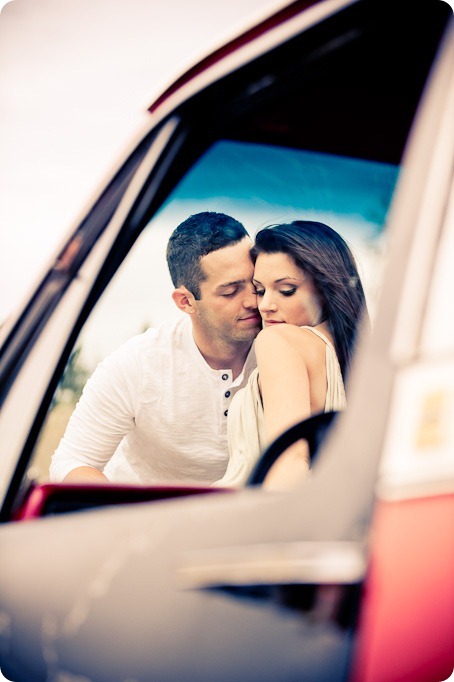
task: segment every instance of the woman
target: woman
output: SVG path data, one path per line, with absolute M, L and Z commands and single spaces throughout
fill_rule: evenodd
M 260 454 L 275 438 L 292 425 L 316 413 L 343 409 L 346 405 L 344 385 L 356 344 L 359 323 L 367 314 L 364 293 L 353 256 L 342 237 L 325 224 L 311 221 L 295 221 L 289 224 L 273 225 L 258 232 L 252 253 L 255 264 L 254 281 L 264 328 L 256 338 L 257 369 L 252 375 L 246 388 L 239 392 L 231 403 L 228 420 L 230 458 L 226 473 L 215 486 L 241 485 L 246 481 Z M 309 469 L 307 444 L 297 443 L 278 459 L 267 478 L 268 487 L 279 488 L 298 483 Z

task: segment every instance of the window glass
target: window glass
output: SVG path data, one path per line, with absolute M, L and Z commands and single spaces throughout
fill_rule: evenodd
M 144 231 L 92 316 L 81 337 L 82 355 L 91 369 L 109 352 L 132 335 L 167 318 L 179 315 L 170 297 L 172 286 L 167 268 L 165 253 L 168 238 L 175 227 L 191 214 L 203 211 L 225 212 L 241 221 L 252 236 L 264 225 L 298 219 L 307 219 L 325 222 L 344 236 L 356 256 L 366 292 L 370 312 L 373 317 L 378 293 L 385 246 L 384 227 L 387 211 L 398 174 L 398 167 L 391 165 L 286 148 L 230 141 L 221 141 L 212 146 L 180 183 Z
M 210 148 L 183 179 L 143 232 L 95 308 L 80 335 L 54 399 L 33 460 L 30 477 L 47 481 L 49 462 L 86 380 L 100 360 L 130 337 L 169 318 L 181 315 L 171 299 L 172 284 L 168 273 L 165 254 L 168 238 L 175 227 L 190 215 L 202 211 L 224 212 L 241 221 L 253 237 L 256 231 L 266 225 L 298 219 L 307 219 L 325 222 L 344 236 L 355 255 L 365 290 L 370 313 L 373 320 L 378 295 L 386 245 L 384 229 L 388 209 L 398 174 L 398 167 L 393 165 L 268 145 L 221 140 Z

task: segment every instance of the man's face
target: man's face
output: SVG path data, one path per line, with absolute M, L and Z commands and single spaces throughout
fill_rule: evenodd
M 261 317 L 258 312 L 256 295 L 252 280 L 254 268 L 249 253 L 252 243 L 247 237 L 240 242 L 212 252 L 201 258 L 201 267 L 207 278 L 200 285 L 201 299 L 194 302 L 196 318 L 193 322 L 206 337 L 215 340 L 221 340 L 228 343 L 242 343 L 253 340 L 262 327 Z

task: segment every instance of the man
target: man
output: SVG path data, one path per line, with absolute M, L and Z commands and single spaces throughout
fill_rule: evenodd
M 176 321 L 169 321 L 129 340 L 100 364 L 87 384 L 51 463 L 50 472 L 52 481 L 107 481 L 145 483 L 173 480 L 210 484 L 220 478 L 226 469 L 228 457 L 226 426 L 228 407 L 235 392 L 245 384 L 256 363 L 252 342 L 262 326 L 252 282 L 253 266 L 250 255 L 251 241 L 245 229 L 239 222 L 224 214 L 204 212 L 192 216 L 177 227 L 170 238 L 167 249 L 167 261 L 175 290 L 171 296 L 178 308 L 186 314 Z

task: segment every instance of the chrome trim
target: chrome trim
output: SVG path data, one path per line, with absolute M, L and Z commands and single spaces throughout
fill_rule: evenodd
M 292 543 L 267 544 L 250 546 L 237 546 L 192 552 L 184 555 L 175 573 L 179 586 L 185 589 L 204 588 L 212 586 L 302 584 L 355 584 L 364 578 L 366 567 L 365 551 L 363 544 L 352 542 L 296 542 Z

